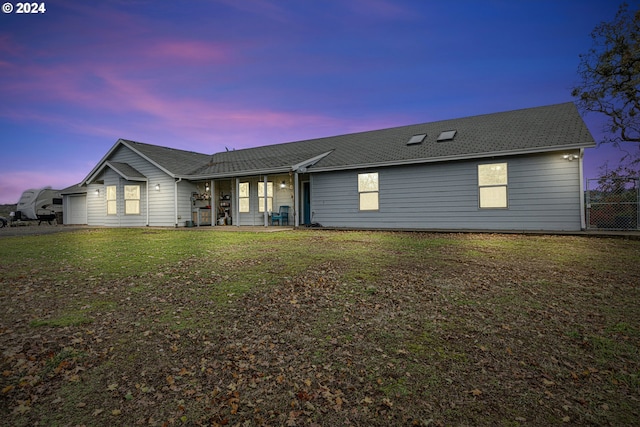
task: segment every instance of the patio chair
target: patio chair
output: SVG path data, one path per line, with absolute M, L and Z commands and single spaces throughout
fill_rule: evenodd
M 278 213 L 273 213 L 271 216 L 271 225 L 274 225 L 275 221 L 279 221 L 279 225 L 288 225 L 289 213 L 289 206 L 280 206 L 279 211 Z

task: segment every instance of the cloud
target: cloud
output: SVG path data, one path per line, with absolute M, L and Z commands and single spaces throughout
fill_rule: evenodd
M 31 188 L 40 188 L 49 186 L 55 189 L 62 189 L 77 183 L 84 177 L 81 173 L 69 172 L 65 170 L 34 170 L 22 169 L 19 171 L 4 171 L 0 172 L 0 204 L 16 204 L 24 191 Z
M 165 59 L 187 61 L 194 64 L 209 63 L 221 63 L 228 62 L 231 57 L 231 48 L 221 44 L 196 40 L 166 40 L 154 44 L 145 52 L 147 57 L 154 59 Z

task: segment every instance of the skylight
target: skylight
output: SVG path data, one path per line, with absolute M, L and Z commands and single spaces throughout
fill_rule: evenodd
M 413 135 L 407 142 L 406 145 L 415 145 L 419 144 L 423 142 L 427 135 L 428 134 L 415 134 L 417 135 Z
M 447 130 L 449 131 L 445 131 L 441 132 L 437 139 L 438 142 L 445 141 L 453 140 L 457 132 L 457 130 Z

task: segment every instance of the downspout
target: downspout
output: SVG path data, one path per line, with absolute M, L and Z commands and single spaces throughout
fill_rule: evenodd
M 581 230 L 586 230 L 585 207 L 585 197 L 584 190 L 585 192 L 584 178 L 583 165 L 584 149 L 582 148 L 580 149 L 579 164 L 579 171 L 580 193 L 580 212 L 581 226 Z
M 178 178 L 174 183 L 174 204 L 175 224 L 176 229 L 178 226 L 178 184 L 182 179 L 183 178 Z
M 146 186 L 146 225 L 148 228 L 149 224 L 149 182 L 147 179 Z

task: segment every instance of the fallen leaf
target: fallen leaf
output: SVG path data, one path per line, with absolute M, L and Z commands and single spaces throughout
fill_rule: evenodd
M 30 411 L 31 409 L 32 408 L 22 403 L 13 411 L 20 414 L 25 414 L 25 413 Z
M 121 415 L 121 410 L 117 409 L 113 410 L 112 410 L 111 414 L 114 416 L 118 416 Z
M 477 389 L 472 390 L 471 392 L 474 396 L 478 396 L 482 394 L 482 391 L 476 388 Z

